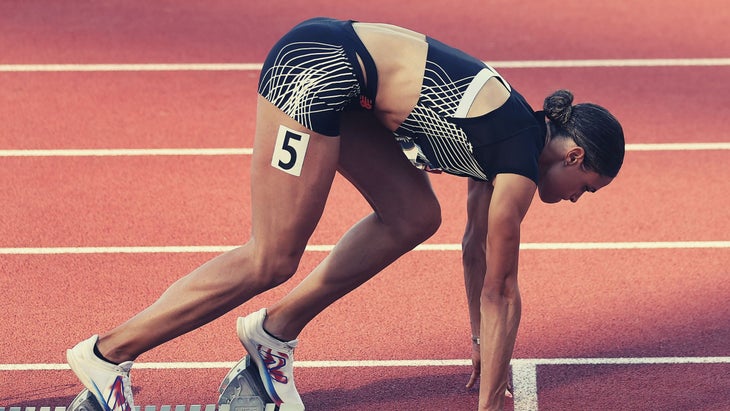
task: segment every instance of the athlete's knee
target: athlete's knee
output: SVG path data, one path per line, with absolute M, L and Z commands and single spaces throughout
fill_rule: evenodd
M 300 255 L 283 255 L 277 252 L 272 255 L 268 255 L 265 259 L 261 260 L 258 266 L 258 276 L 264 286 L 271 288 L 275 287 L 287 281 L 296 273 L 300 259 Z
M 298 268 L 302 253 L 298 251 L 287 252 L 279 248 L 267 248 L 259 247 L 253 252 L 252 270 L 254 278 L 258 288 L 265 290 L 275 287 L 285 282 L 295 274 Z
M 420 235 L 423 237 L 423 240 L 430 238 L 439 228 L 442 222 L 442 217 L 440 205 L 434 196 L 432 200 L 424 204 L 424 207 L 420 209 L 416 217 L 421 223 Z
M 405 240 L 418 244 L 429 238 L 437 231 L 440 226 L 442 221 L 440 204 L 435 196 L 426 196 L 405 209 L 400 210 L 397 216 L 397 220 L 394 224 Z

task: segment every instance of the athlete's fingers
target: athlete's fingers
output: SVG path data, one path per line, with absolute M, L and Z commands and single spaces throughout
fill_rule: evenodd
M 480 376 L 481 366 L 481 362 L 480 347 L 477 340 L 473 340 L 472 347 L 472 372 L 469 380 L 467 383 L 466 388 L 469 389 L 473 387 L 476 383 Z
M 512 372 L 511 367 L 508 373 L 507 384 L 507 388 L 504 395 L 512 399 L 514 390 L 512 378 Z
M 470 378 L 466 385 L 466 389 L 471 389 L 479 378 L 479 371 L 475 369 L 473 369 Z

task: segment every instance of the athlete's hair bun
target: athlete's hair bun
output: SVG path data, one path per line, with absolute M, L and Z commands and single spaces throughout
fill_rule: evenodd
M 545 98 L 543 107 L 546 117 L 561 127 L 567 124 L 571 117 L 572 111 L 573 94 L 567 90 L 562 89 L 556 91 L 546 98 Z
M 594 171 L 603 176 L 615 177 L 622 165 L 625 149 L 623 130 L 617 119 L 607 109 L 592 103 L 582 103 L 573 105 L 573 94 L 567 90 L 557 90 L 545 99 L 543 108 L 546 116 L 550 120 L 547 124 L 550 138 L 571 138 L 576 145 L 584 149 L 585 153 L 582 165 L 585 169 Z

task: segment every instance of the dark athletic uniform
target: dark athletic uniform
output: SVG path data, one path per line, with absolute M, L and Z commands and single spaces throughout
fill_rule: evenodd
M 508 84 L 497 72 L 482 61 L 427 36 L 428 51 L 420 98 L 409 116 L 394 132 L 406 155 L 415 166 L 428 171 L 442 172 L 489 181 L 498 173 L 512 173 L 522 175 L 536 182 L 538 178 L 538 157 L 544 147 L 546 130 L 544 113 L 533 110 L 521 95 Z M 318 133 L 331 136 L 339 135 L 339 112 L 357 107 L 371 110 L 376 103 L 377 73 L 373 60 L 353 29 L 352 22 L 316 17 L 297 25 L 276 44 L 265 61 L 259 84 L 259 93 L 301 124 Z M 492 77 L 498 78 L 511 93 L 504 106 L 482 116 L 466 118 L 467 113 L 481 87 Z M 358 55 L 365 66 L 365 75 L 361 72 Z

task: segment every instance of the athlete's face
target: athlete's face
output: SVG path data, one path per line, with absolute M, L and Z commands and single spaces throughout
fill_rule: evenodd
M 595 192 L 609 184 L 614 179 L 599 174 L 583 167 L 583 150 L 578 147 L 574 150 L 569 151 L 561 161 L 554 162 L 541 174 L 538 186 L 539 195 L 542 201 L 546 203 L 556 203 L 562 200 L 567 200 L 575 203 L 586 192 Z

